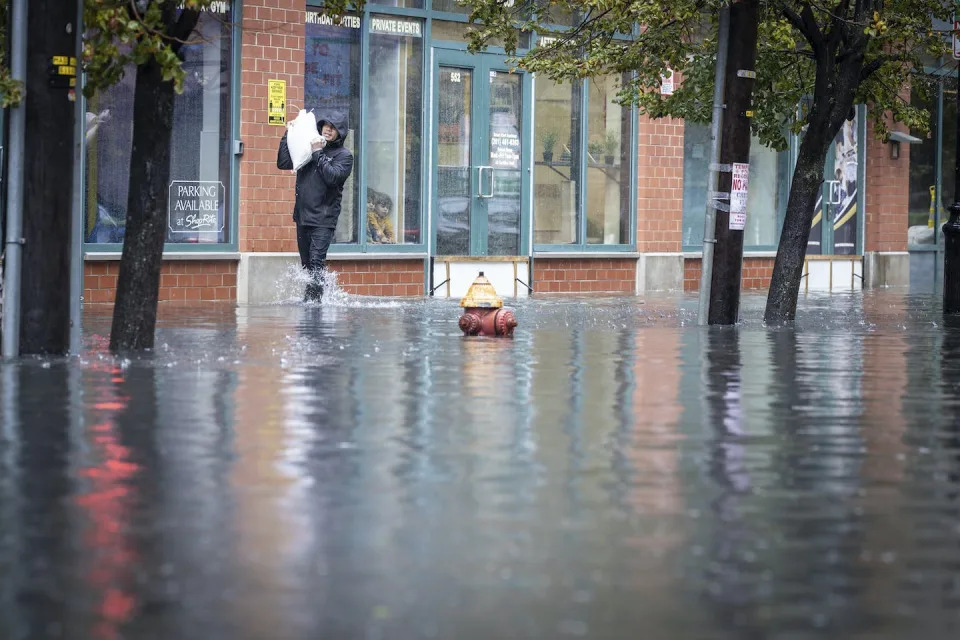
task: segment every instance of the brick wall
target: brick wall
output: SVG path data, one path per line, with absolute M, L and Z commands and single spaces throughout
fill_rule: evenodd
M 909 168 L 910 144 L 900 144 L 900 158 L 895 160 L 890 157 L 890 145 L 877 140 L 872 134 L 873 122 L 867 122 L 866 156 L 865 251 L 906 251 L 909 201 Z
M 421 296 L 425 294 L 424 279 L 424 263 L 422 259 L 407 260 L 337 260 L 328 262 L 328 268 L 337 273 L 337 280 L 342 289 L 350 294 L 384 296 Z
M 533 264 L 533 288 L 538 293 L 581 293 L 585 292 L 604 293 L 634 293 L 636 285 L 636 258 L 555 258 L 537 258 Z
M 768 289 L 774 265 L 774 258 L 754 258 L 746 257 L 743 261 L 741 288 L 745 290 Z M 701 274 L 701 258 L 687 258 L 684 262 L 684 291 L 690 292 L 699 290 Z
M 663 118 L 655 121 L 641 115 L 638 119 L 638 162 L 637 243 L 639 252 L 677 252 L 681 251 L 682 235 L 683 167 L 683 120 Z
M 294 174 L 276 169 L 277 146 L 285 128 L 267 124 L 267 81 L 273 79 L 286 80 L 288 121 L 304 106 L 305 0 L 245 0 L 243 4 L 240 136 L 244 143 L 244 152 L 240 164 L 239 243 L 240 251 L 296 252 L 295 228 L 291 217 L 295 195 Z
M 159 301 L 217 301 L 236 302 L 237 262 L 221 260 L 208 262 L 194 261 L 166 261 L 162 264 Z M 84 300 L 88 303 L 114 303 L 119 261 L 96 261 L 84 263 Z

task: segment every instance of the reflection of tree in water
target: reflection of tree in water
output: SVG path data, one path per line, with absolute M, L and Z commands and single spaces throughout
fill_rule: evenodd
M 836 631 L 862 625 L 853 597 L 863 587 L 858 568 L 862 518 L 856 499 L 860 487 L 859 378 L 848 373 L 857 366 L 857 339 L 850 336 L 797 335 L 794 331 L 770 331 L 766 336 L 770 351 L 742 350 L 737 330 L 711 330 L 705 359 L 706 412 L 715 437 L 710 447 L 709 472 L 716 495 L 710 503 L 712 515 L 704 556 L 697 572 L 704 578 L 704 594 L 726 628 L 741 630 L 741 637 L 769 637 L 769 633 L 827 628 Z M 749 399 L 750 407 L 765 409 L 773 432 L 752 432 L 745 428 L 743 405 Z M 768 367 L 772 378 L 744 387 L 743 372 Z M 850 385 L 846 390 L 831 389 L 831 384 Z

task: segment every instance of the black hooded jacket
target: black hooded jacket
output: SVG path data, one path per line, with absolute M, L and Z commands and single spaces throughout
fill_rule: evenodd
M 353 169 L 353 155 L 343 144 L 347 131 L 347 121 L 343 114 L 334 112 L 318 120 L 317 127 L 319 133 L 325 123 L 329 123 L 337 129 L 339 135 L 334 141 L 328 142 L 323 149 L 313 152 L 311 160 L 297 171 L 296 186 L 296 199 L 293 217 L 296 222 L 304 226 L 335 228 L 340 214 L 343 186 Z M 277 169 L 293 170 L 293 164 L 287 144 L 285 132 L 280 142 L 277 159 Z

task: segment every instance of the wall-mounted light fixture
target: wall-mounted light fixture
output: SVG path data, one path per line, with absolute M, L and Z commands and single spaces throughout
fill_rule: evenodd
M 900 143 L 911 144 L 916 144 L 922 142 L 920 138 L 910 135 L 907 133 L 899 131 L 895 131 L 890 133 L 888 141 L 890 148 L 890 157 L 893 159 L 898 159 L 900 155 Z

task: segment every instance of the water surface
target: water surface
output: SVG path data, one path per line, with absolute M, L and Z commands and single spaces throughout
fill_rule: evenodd
M 365 299 L 333 294 L 324 305 L 163 307 L 155 352 L 136 359 L 113 359 L 106 350 L 110 310 L 87 308 L 81 358 L 28 358 L 0 366 L 0 638 L 405 639 L 570 638 L 957 638 L 960 630 L 960 328 L 945 327 L 935 296 L 882 292 L 802 298 L 796 329 L 767 329 L 761 321 L 764 298 L 747 296 L 739 328 L 698 328 L 694 297 L 534 299 L 515 304 L 520 325 L 514 340 L 464 339 L 458 334 L 456 301 Z

